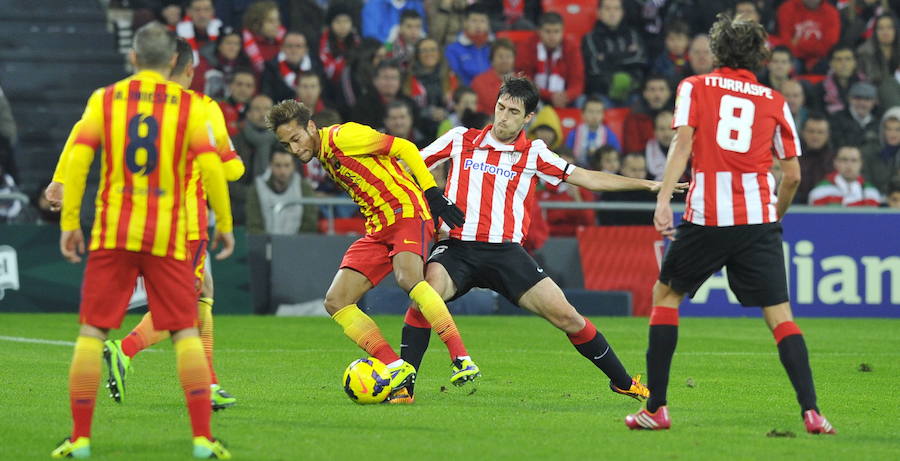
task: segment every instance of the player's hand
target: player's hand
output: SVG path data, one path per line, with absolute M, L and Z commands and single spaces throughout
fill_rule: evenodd
M 44 196 L 50 204 L 50 210 L 54 212 L 59 212 L 61 209 L 64 187 L 62 183 L 53 181 L 48 185 L 44 192 Z
M 223 260 L 229 257 L 233 254 L 235 245 L 235 240 L 232 232 L 223 233 L 216 230 L 216 232 L 212 242 L 211 249 L 216 250 L 221 245 L 221 250 L 216 254 L 215 259 L 218 260 Z
M 664 202 L 657 202 L 657 204 L 654 215 L 654 225 L 657 231 L 667 238 L 674 241 L 675 230 L 673 225 L 674 221 L 673 214 L 670 203 L 666 201 Z
M 80 228 L 75 230 L 67 231 L 62 231 L 60 239 L 60 251 L 65 259 L 72 263 L 79 263 L 83 259 L 79 256 L 85 254 L 85 243 L 83 234 Z
M 460 227 L 464 224 L 465 216 L 461 210 L 448 198 L 444 196 L 440 188 L 436 187 L 432 187 L 424 192 L 432 214 L 435 219 L 442 218 L 447 225 L 451 228 Z

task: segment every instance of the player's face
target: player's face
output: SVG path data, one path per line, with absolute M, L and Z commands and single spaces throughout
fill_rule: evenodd
M 805 125 L 801 133 L 802 139 L 808 148 L 817 150 L 825 147 L 829 139 L 829 126 L 827 121 L 823 120 L 808 120 Z
M 515 55 L 513 51 L 505 48 L 500 48 L 495 51 L 492 62 L 492 66 L 497 73 L 503 75 L 513 71 L 515 60 Z
M 196 0 L 191 3 L 188 13 L 196 27 L 201 28 L 206 28 L 214 16 L 214 8 L 211 0 Z
M 858 148 L 852 147 L 846 147 L 840 149 L 835 157 L 834 164 L 836 170 L 843 178 L 849 181 L 856 180 L 860 174 L 862 166 L 861 154 Z
M 331 29 L 334 35 L 338 39 L 342 39 L 349 35 L 352 29 L 353 25 L 350 16 L 341 14 L 343 15 L 338 15 L 332 20 L 331 25 Z
M 888 119 L 884 125 L 884 141 L 886 145 L 891 146 L 896 146 L 900 145 L 900 120 L 894 119 Z
M 235 34 L 230 34 L 223 38 L 218 49 L 219 53 L 225 58 L 229 60 L 236 59 L 241 49 L 241 40 L 239 35 Z
M 317 103 L 321 94 L 321 86 L 318 78 L 310 76 L 301 79 L 297 88 L 297 95 L 298 99 L 309 107 L 314 108 L 316 103 Z
M 412 44 L 419 40 L 422 36 L 422 19 L 416 18 L 410 18 L 403 21 L 400 25 L 399 29 L 399 34 L 407 44 Z
M 271 9 L 263 21 L 260 34 L 269 39 L 274 39 L 278 36 L 278 31 L 281 25 L 279 11 L 276 9 Z
M 787 53 L 779 52 L 772 55 L 768 64 L 767 67 L 770 73 L 774 76 L 781 78 L 785 78 L 789 75 L 791 68 L 790 56 Z
M 533 117 L 534 113 L 526 113 L 523 102 L 519 98 L 514 98 L 507 94 L 503 94 L 499 98 L 495 106 L 494 119 L 492 134 L 498 141 L 506 143 L 512 142 L 519 134 L 525 124 Z
M 289 122 L 278 126 L 275 131 L 276 137 L 286 151 L 295 155 L 299 158 L 301 162 L 306 163 L 312 159 L 318 151 L 319 146 L 314 123 L 310 121 L 305 127 L 301 127 L 295 119 Z
M 554 49 L 560 45 L 563 39 L 563 24 L 543 24 L 539 30 L 539 37 L 544 46 L 549 49 Z
M 418 56 L 419 62 L 424 69 L 431 69 L 437 66 L 440 61 L 440 51 L 438 43 L 431 39 L 425 39 L 418 43 Z
M 896 26 L 893 19 L 890 17 L 881 17 L 876 24 L 876 36 L 879 43 L 883 45 L 889 45 L 893 43 L 896 35 Z
M 286 36 L 282 45 L 281 51 L 284 52 L 286 61 L 295 64 L 299 63 L 308 53 L 307 43 L 305 37 L 301 34 L 292 33 Z
M 657 110 L 662 108 L 671 97 L 671 90 L 667 82 L 663 80 L 652 80 L 647 83 L 643 92 L 643 96 L 651 108 Z

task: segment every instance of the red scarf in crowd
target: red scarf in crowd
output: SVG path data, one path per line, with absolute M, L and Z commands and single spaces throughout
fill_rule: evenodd
M 191 47 L 193 51 L 194 66 L 196 67 L 199 63 L 199 50 L 200 46 L 197 41 L 195 28 L 193 22 L 188 18 L 177 24 L 175 28 L 176 34 L 187 41 Z M 210 42 L 216 42 L 222 23 L 218 18 L 213 18 L 208 25 L 206 32 Z
M 285 56 L 283 52 L 279 52 L 277 57 L 280 73 L 285 83 L 291 88 L 296 88 L 297 80 L 297 73 L 290 66 L 285 59 Z M 311 60 L 308 54 L 299 62 L 298 69 L 302 72 L 310 71 L 312 69 Z
M 562 44 L 550 53 L 542 42 L 538 42 L 536 57 L 537 59 L 534 80 L 539 89 L 546 90 L 552 92 L 559 92 L 565 90 L 565 79 L 559 72 L 558 65 L 562 60 Z
M 524 0 L 503 0 L 503 13 L 508 23 L 510 24 L 514 23 L 524 15 Z
M 257 72 L 262 72 L 264 65 L 265 59 L 262 54 L 257 43 L 255 35 L 247 29 L 243 29 L 242 34 L 244 50 Z M 279 47 L 286 33 L 286 29 L 282 26 L 279 26 L 278 32 L 275 40 Z

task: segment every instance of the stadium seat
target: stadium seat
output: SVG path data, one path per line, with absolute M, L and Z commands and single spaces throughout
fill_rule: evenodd
M 506 38 L 515 44 L 517 48 L 521 47 L 537 34 L 537 32 L 532 30 L 507 30 L 496 32 L 496 38 Z
M 614 108 L 606 110 L 604 116 L 604 122 L 616 136 L 621 143 L 624 143 L 624 123 L 630 112 L 630 108 L 625 107 L 623 108 Z
M 578 1 L 566 0 L 542 0 L 543 11 L 548 12 L 552 11 L 560 14 L 563 18 L 566 35 L 575 38 L 580 42 L 581 38 L 592 30 L 596 21 L 596 11 L 600 0 L 582 0 Z
M 365 218 L 351 217 L 353 218 L 334 218 L 334 235 L 363 235 L 366 233 L 365 226 Z M 328 234 L 328 219 L 320 219 L 318 223 L 319 232 L 323 234 Z
M 581 110 L 577 108 L 557 108 L 556 110 L 561 122 L 563 133 L 563 139 L 581 122 Z

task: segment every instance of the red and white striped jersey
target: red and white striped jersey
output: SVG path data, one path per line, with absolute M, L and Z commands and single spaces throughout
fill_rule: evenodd
M 502 144 L 491 135 L 491 124 L 482 130 L 475 129 L 455 128 L 443 135 L 421 152 L 426 165 L 432 168 L 447 159 L 451 161 L 445 193 L 465 214 L 465 224 L 450 231 L 450 237 L 465 241 L 475 241 L 493 243 L 513 242 L 522 244 L 529 228 L 531 204 L 535 199 L 535 189 L 538 178 L 552 185 L 557 185 L 566 179 L 575 167 L 551 152 L 542 140 L 527 140 L 523 130 L 512 144 Z
M 678 87 L 673 127 L 690 126 L 695 129 L 693 141 L 692 176 L 684 219 L 695 224 L 718 227 L 776 222 L 778 218 L 775 206 L 777 202 L 774 177 L 770 173 L 773 151 L 781 160 L 801 155 L 799 140 L 789 107 L 780 93 L 758 83 L 753 73 L 747 70 L 722 67 L 709 74 L 693 76 L 683 80 Z

